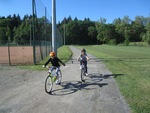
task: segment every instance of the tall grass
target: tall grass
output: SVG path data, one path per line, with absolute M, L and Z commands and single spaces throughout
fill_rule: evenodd
M 104 62 L 112 73 L 117 75 L 122 74 L 125 76 L 118 76 L 115 78 L 118 85 L 122 94 L 125 98 L 127 102 L 130 106 L 132 110 L 133 113 L 150 113 L 150 48 L 148 47 L 138 47 L 132 46 L 134 47 L 129 46 L 125 47 L 125 46 L 118 47 L 120 46 L 112 46 L 104 45 L 100 46 L 87 46 L 81 47 L 87 49 L 87 53 L 88 52 L 94 55 L 98 58 L 100 58 L 102 62 Z

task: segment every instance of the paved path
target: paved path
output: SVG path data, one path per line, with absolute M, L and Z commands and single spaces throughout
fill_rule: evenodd
M 126 103 L 121 95 L 115 82 L 111 74 L 102 62 L 93 56 L 88 54 L 91 59 L 88 63 L 88 67 L 89 77 L 86 77 L 86 82 L 81 84 L 80 80 L 80 76 L 79 63 L 76 59 L 81 51 L 71 46 L 73 53 L 72 59 L 68 62 L 66 67 L 61 67 L 63 75 L 62 86 L 55 86 L 52 95 L 45 93 L 44 86 L 44 82 L 46 77 L 47 71 L 31 71 L 27 70 L 19 69 L 15 67 L 10 67 L 0 66 L 0 113 L 131 113 Z M 73 60 L 73 65 L 72 63 Z

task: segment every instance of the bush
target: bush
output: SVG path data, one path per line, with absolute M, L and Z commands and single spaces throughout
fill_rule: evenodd
M 116 45 L 116 39 L 113 39 L 109 41 L 108 44 L 111 45 Z
M 124 45 L 127 46 L 128 46 L 130 42 L 129 41 L 127 38 L 124 42 Z

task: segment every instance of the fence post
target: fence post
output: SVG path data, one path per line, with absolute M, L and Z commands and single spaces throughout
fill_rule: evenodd
M 10 47 L 9 43 L 10 41 L 10 37 L 8 40 L 8 53 L 9 65 L 11 65 L 10 54 Z

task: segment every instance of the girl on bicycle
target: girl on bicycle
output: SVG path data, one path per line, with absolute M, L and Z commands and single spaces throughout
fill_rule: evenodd
M 59 69 L 60 71 L 60 66 L 59 62 L 64 66 L 65 66 L 65 62 L 64 64 L 58 57 L 56 57 L 54 52 L 50 52 L 49 56 L 50 54 L 50 59 L 42 66 L 45 67 L 47 66 L 45 65 L 49 65 L 47 64 L 51 62 L 52 65 L 50 69 L 48 74 L 52 74 L 51 73 L 54 68 L 56 68 L 56 79 L 57 79 Z M 56 80 L 56 85 L 57 84 L 60 84 L 60 81 Z
M 86 71 L 85 69 L 86 73 L 85 72 L 86 76 L 88 75 L 87 70 L 87 62 L 89 59 L 89 58 L 86 53 L 86 50 L 84 49 L 81 50 L 81 55 L 78 55 L 80 56 L 76 59 L 79 61 L 80 59 L 80 69 L 82 69 L 82 63 L 84 64 Z

